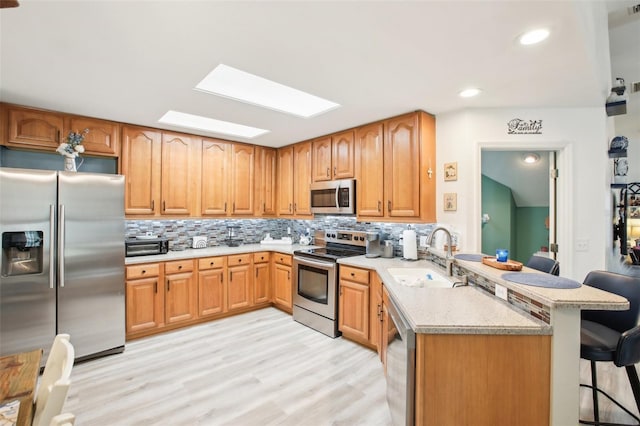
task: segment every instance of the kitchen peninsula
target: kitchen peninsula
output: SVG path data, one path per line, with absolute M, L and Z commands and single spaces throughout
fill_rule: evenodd
M 386 259 L 356 256 L 338 260 L 341 265 L 375 271 L 380 278 L 388 295 L 398 306 L 416 333 L 416 424 L 454 424 L 467 416 L 485 416 L 487 423 L 482 423 L 475 417 L 474 424 L 496 424 L 497 414 L 501 420 L 512 414 L 517 424 L 542 424 L 561 425 L 577 423 L 578 407 L 579 314 L 581 309 L 625 310 L 628 306 L 626 299 L 586 286 L 569 290 L 558 290 L 525 286 L 504 281 L 500 271 L 477 262 L 454 260 L 453 273 L 466 276 L 472 285 L 452 288 L 416 288 L 402 285 L 388 272 L 389 268 L 431 268 L 444 274 L 444 270 L 435 262 L 424 260 L 409 263 L 398 258 Z M 237 247 L 222 246 L 171 252 L 165 255 L 126 258 L 127 267 L 152 263 L 197 260 L 247 254 L 267 253 L 289 257 L 300 245 L 280 245 L 248 244 Z M 508 288 L 509 303 L 482 289 L 478 282 L 498 284 Z

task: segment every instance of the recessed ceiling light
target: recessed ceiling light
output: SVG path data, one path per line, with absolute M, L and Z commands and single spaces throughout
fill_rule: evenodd
M 477 96 L 480 92 L 481 94 L 481 90 L 477 88 L 470 88 L 462 91 L 459 94 L 460 97 L 467 98 Z
M 270 132 L 267 130 L 261 129 L 234 123 L 191 114 L 174 111 L 170 110 L 161 117 L 158 122 L 165 124 L 215 133 L 240 137 L 250 139 Z
M 336 103 L 281 84 L 234 68 L 221 63 L 213 70 L 197 85 L 195 89 L 247 103 L 306 118 L 321 114 L 340 106 Z
M 533 30 L 525 33 L 519 37 L 520 44 L 525 45 L 531 45 L 536 44 L 544 40 L 549 36 L 550 32 L 549 30 L 544 28 Z
M 532 153 L 528 153 L 523 156 L 523 161 L 528 164 L 533 164 L 539 161 L 540 160 L 540 156 L 538 154 Z

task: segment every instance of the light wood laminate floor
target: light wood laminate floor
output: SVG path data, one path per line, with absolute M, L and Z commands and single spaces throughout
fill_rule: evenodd
M 75 365 L 72 374 L 72 383 L 64 410 L 76 414 L 78 426 L 157 425 L 390 425 L 391 421 L 385 397 L 385 381 L 381 364 L 376 353 L 342 338 L 331 339 L 292 320 L 291 316 L 273 308 L 269 308 L 155 336 L 128 342 L 124 353 Z

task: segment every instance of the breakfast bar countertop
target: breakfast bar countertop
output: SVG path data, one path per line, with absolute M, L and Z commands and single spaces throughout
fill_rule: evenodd
M 402 285 L 388 272 L 388 268 L 429 268 L 442 275 L 446 275 L 442 267 L 428 260 L 406 261 L 396 258 L 386 259 L 358 256 L 338 260 L 340 264 L 375 270 L 379 275 L 390 294 L 398 304 L 415 331 L 425 333 L 494 334 L 551 334 L 551 325 L 523 312 L 504 301 L 475 286 L 465 286 L 453 288 L 419 288 Z M 474 274 L 502 285 L 510 291 L 519 293 L 538 303 L 545 305 L 552 309 L 589 309 L 622 310 L 628 309 L 628 302 L 625 298 L 585 285 L 575 289 L 557 289 L 537 287 L 514 283 L 502 279 L 503 271 L 477 262 L 455 259 L 453 263 Z M 537 272 L 525 267 L 522 272 Z M 454 282 L 461 277 L 448 277 Z

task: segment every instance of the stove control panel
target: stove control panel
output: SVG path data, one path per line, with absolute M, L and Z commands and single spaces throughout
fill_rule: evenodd
M 366 240 L 367 232 L 362 231 L 346 230 L 326 230 L 325 233 L 325 241 L 328 243 L 336 243 L 353 245 L 358 246 L 366 246 Z

